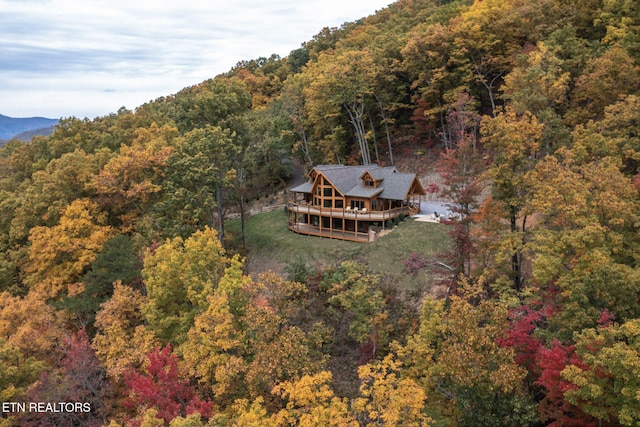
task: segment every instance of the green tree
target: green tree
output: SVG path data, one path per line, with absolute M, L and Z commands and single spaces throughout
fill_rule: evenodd
M 142 274 L 146 288 L 147 301 L 142 308 L 148 327 L 163 342 L 178 348 L 186 339 L 188 330 L 192 327 L 196 316 L 208 308 L 207 296 L 211 295 L 224 275 L 230 261 L 226 256 L 219 240 L 217 232 L 207 227 L 203 231 L 198 231 L 185 240 L 180 237 L 165 240 L 165 243 L 154 249 L 148 249 L 145 254 Z
M 203 226 L 213 227 L 218 226 L 220 239 L 224 239 L 224 213 L 227 206 L 226 200 L 235 172 L 232 167 L 232 160 L 239 151 L 234 141 L 235 135 L 228 129 L 223 129 L 218 126 L 206 125 L 202 128 L 194 129 L 176 141 L 176 151 L 169 160 L 167 178 L 164 183 L 164 192 L 163 199 L 156 207 L 168 235 L 182 235 L 184 238 Z
M 451 296 L 446 308 L 443 301 L 425 300 L 419 333 L 409 337 L 407 345 L 399 350 L 399 355 L 405 366 L 406 374 L 424 387 L 430 404 L 447 417 L 448 423 L 462 426 L 487 425 L 503 426 L 508 425 L 517 426 L 532 425 L 536 422 L 535 406 L 525 387 L 526 370 L 515 363 L 513 349 L 501 347 L 496 341 L 506 331 L 508 310 L 506 303 L 490 300 L 484 292 L 482 283 L 468 283 L 464 281 L 459 284 L 459 294 Z
M 140 273 L 141 263 L 140 257 L 136 254 L 130 236 L 119 234 L 105 242 L 103 248 L 91 265 L 90 270 L 79 279 L 84 285 L 84 290 L 76 296 L 68 296 L 61 302 L 60 306 L 65 309 L 82 325 L 91 329 L 100 306 L 113 296 L 114 283 L 119 282 L 126 285 L 130 285 L 141 279 Z
M 580 359 L 579 362 L 567 366 L 562 372 L 562 377 L 570 382 L 573 386 L 565 392 L 565 398 L 585 412 L 602 421 L 628 426 L 637 425 L 640 420 L 640 398 L 637 393 L 640 386 L 640 321 L 635 319 L 620 325 L 616 324 L 596 329 L 586 329 L 576 335 L 576 352 Z

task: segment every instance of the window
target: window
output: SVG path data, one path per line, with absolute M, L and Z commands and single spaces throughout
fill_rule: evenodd
M 325 199 L 324 202 L 323 206 L 326 208 L 331 208 L 332 206 L 332 200 L 330 199 Z
M 335 207 L 338 208 L 343 208 L 344 206 L 344 201 L 341 199 L 336 199 L 335 202 Z
M 333 194 L 333 189 L 330 187 L 325 187 L 324 190 L 324 196 L 327 197 L 331 197 Z
M 364 181 L 364 185 L 368 187 L 374 187 L 374 182 L 369 180 L 365 180 L 367 181 Z
M 356 200 L 352 200 L 351 203 L 351 208 L 353 209 L 357 208 L 361 210 L 362 209 L 364 208 L 365 204 L 365 202 L 364 201 Z

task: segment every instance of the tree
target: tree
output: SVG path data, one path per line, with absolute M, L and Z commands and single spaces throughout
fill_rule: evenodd
M 542 137 L 544 144 L 544 154 L 547 155 L 553 152 L 560 146 L 567 145 L 569 141 L 569 132 L 562 122 L 562 117 L 568 106 L 568 97 L 571 77 L 569 72 L 564 70 L 563 61 L 552 52 L 545 43 L 540 43 L 537 49 L 519 57 L 519 65 L 512 70 L 505 78 L 504 93 L 503 97 L 508 101 L 518 114 L 523 114 L 527 111 L 536 116 L 539 121 L 544 125 Z
M 516 291 L 520 290 L 523 284 L 522 261 L 525 238 L 527 216 L 523 210 L 531 193 L 531 181 L 527 179 L 527 174 L 535 165 L 539 150 L 542 133 L 542 126 L 535 117 L 528 114 L 518 115 L 512 108 L 508 108 L 503 112 L 499 113 L 496 117 L 483 119 L 481 125 L 481 133 L 484 138 L 484 143 L 490 154 L 492 160 L 487 173 L 492 182 L 493 201 L 501 203 L 507 213 L 510 226 L 509 244 L 511 253 L 511 280 Z
M 336 275 L 342 279 L 339 283 L 335 283 L 333 289 L 328 292 L 335 294 L 329 298 L 329 303 L 342 307 L 351 317 L 349 324 L 349 335 L 360 344 L 370 342 L 372 346 L 370 357 L 375 359 L 379 353 L 379 348 L 388 343 L 386 324 L 388 316 L 386 310 L 383 292 L 377 286 L 380 278 L 373 274 L 366 272 L 364 267 L 352 261 L 344 261 Z
M 401 363 L 394 359 L 393 355 L 389 354 L 381 361 L 361 366 L 357 371 L 361 380 L 360 395 L 354 403 L 354 409 L 358 416 L 359 421 L 366 426 L 428 426 L 432 420 L 424 414 L 424 406 L 426 398 L 424 390 L 411 378 L 401 378 Z
M 92 263 L 89 271 L 79 279 L 84 286 L 84 291 L 74 296 L 67 296 L 61 301 L 60 306 L 65 309 L 82 325 L 91 328 L 95 320 L 95 316 L 99 309 L 100 305 L 106 302 L 112 296 L 115 282 L 119 282 L 126 285 L 130 285 L 141 280 L 140 272 L 141 260 L 134 252 L 130 236 L 119 234 L 105 242 L 103 249 Z
M 157 410 L 156 417 L 167 423 L 178 416 L 185 416 L 198 412 L 203 418 L 208 419 L 212 414 L 212 403 L 200 400 L 195 391 L 181 375 L 179 369 L 177 356 L 171 352 L 171 348 L 168 344 L 162 349 L 158 348 L 147 354 L 148 363 L 145 368 L 143 373 L 130 369 L 125 376 L 125 380 L 128 390 L 128 397 L 124 404 L 131 408 L 139 407 L 146 408 L 153 408 Z
M 640 87 L 640 68 L 626 51 L 619 46 L 614 45 L 605 51 L 601 56 L 590 59 L 587 64 L 582 75 L 577 80 L 571 96 L 571 111 L 567 113 L 567 120 L 573 124 L 585 123 L 589 120 L 598 120 L 603 117 L 606 106 L 614 104 L 621 95 L 634 94 Z
M 521 426 L 534 424 L 536 420 L 534 404 L 525 387 L 526 370 L 515 363 L 513 350 L 499 346 L 497 341 L 506 329 L 508 311 L 505 303 L 488 299 L 481 283 L 469 283 L 464 280 L 459 284 L 458 295 L 451 296 L 446 309 L 443 301 L 425 300 L 419 332 L 409 338 L 406 346 L 399 349 L 398 354 L 405 367 L 407 376 L 423 386 L 431 404 L 435 405 L 442 414 L 446 416 L 450 424 L 469 425 Z
M 58 224 L 52 227 L 36 227 L 31 230 L 29 239 L 31 243 L 29 250 L 29 262 L 25 268 L 26 272 L 25 283 L 33 290 L 38 292 L 47 299 L 55 299 L 63 293 L 70 294 L 77 292 L 74 288 L 81 276 L 95 259 L 105 243 L 114 233 L 112 228 L 106 224 L 106 215 L 100 211 L 97 204 L 87 199 L 78 199 L 71 203 L 65 210 Z
M 185 344 L 181 347 L 191 374 L 213 390 L 216 397 L 216 403 L 228 407 L 234 399 L 256 398 L 261 396 L 271 409 L 275 406 L 272 388 L 281 381 L 294 381 L 305 375 L 311 375 L 322 370 L 326 359 L 320 350 L 325 339 L 321 325 L 313 325 L 308 332 L 296 325 L 292 325 L 303 285 L 293 282 L 286 282 L 273 274 L 261 277 L 255 282 L 243 276 L 239 265 L 229 267 L 218 287 L 208 299 L 208 308 L 196 317 Z
M 274 387 L 273 393 L 282 397 L 286 403 L 285 407 L 272 417 L 276 425 L 282 425 L 306 427 L 338 426 L 343 427 L 353 427 L 358 426 L 357 422 L 349 413 L 349 406 L 346 398 L 340 398 L 335 395 L 330 385 L 332 378 L 331 372 L 323 371 L 313 375 L 306 375 L 294 382 L 290 381 L 283 382 Z
M 376 70 L 371 58 L 366 49 L 362 51 L 344 51 L 321 54 L 313 70 L 315 76 L 307 89 L 307 105 L 311 116 L 318 114 L 317 119 L 332 120 L 339 118 L 342 110 L 346 111 L 348 117 L 347 122 L 351 125 L 354 136 L 358 144 L 362 164 L 371 164 L 371 159 L 365 119 L 366 103 L 371 101 L 373 80 Z
M 145 319 L 141 312 L 142 307 L 146 301 L 146 297 L 142 295 L 139 291 L 120 283 L 115 283 L 112 297 L 102 305 L 102 310 L 96 314 L 95 324 L 97 332 L 92 342 L 97 357 L 105 368 L 110 379 L 115 383 L 121 382 L 126 371 L 131 367 L 140 368 L 144 362 L 146 354 L 159 344 L 153 334 L 145 326 Z
M 564 393 L 567 400 L 598 420 L 628 426 L 637 425 L 640 420 L 640 399 L 637 392 L 640 387 L 640 320 L 634 319 L 620 325 L 614 324 L 593 329 L 585 329 L 576 336 L 576 354 L 578 360 L 567 366 L 561 373 L 562 378 L 570 384 Z
M 138 130 L 136 138 L 131 146 L 123 145 L 117 155 L 113 157 L 109 161 L 95 177 L 92 186 L 96 192 L 101 205 L 108 209 L 111 215 L 117 217 L 117 222 L 122 232 L 128 232 L 136 229 L 136 222 L 141 216 L 149 211 L 152 204 L 158 200 L 162 188 L 161 184 L 165 175 L 168 160 L 174 149 L 170 144 L 177 135 L 177 129 L 167 125 L 160 127 L 154 123 L 150 128 Z
M 82 329 L 68 339 L 63 358 L 60 362 L 60 370 L 42 371 L 39 380 L 29 391 L 26 399 L 31 402 L 77 402 L 83 405 L 81 410 L 67 410 L 40 412 L 36 411 L 27 411 L 19 416 L 20 425 L 29 426 L 58 426 L 63 425 L 102 426 L 107 419 L 110 409 L 107 404 L 112 395 L 112 390 L 106 378 L 104 370 L 100 365 L 89 343 L 86 333 Z
M 595 426 L 594 419 L 582 411 L 565 397 L 565 393 L 572 387 L 570 383 L 562 377 L 562 372 L 573 363 L 579 363 L 575 353 L 575 347 L 571 345 L 564 345 L 555 339 L 548 348 L 542 348 L 537 355 L 537 361 L 540 371 L 540 377 L 535 381 L 537 385 L 542 386 L 544 390 L 544 397 L 539 404 L 538 411 L 542 421 L 551 421 L 550 425 L 554 427 L 566 426 Z
M 211 295 L 224 275 L 229 262 L 216 231 L 207 227 L 203 230 L 196 232 L 184 241 L 181 237 L 166 240 L 165 243 L 153 250 L 146 250 L 142 274 L 146 288 L 147 300 L 142 309 L 149 328 L 163 342 L 178 346 L 186 340 L 187 332 L 193 325 L 195 316 L 207 309 L 207 296 Z
M 233 168 L 232 161 L 239 152 L 239 148 L 235 142 L 235 136 L 230 129 L 206 124 L 204 127 L 192 130 L 176 141 L 176 150 L 169 160 L 167 178 L 165 182 L 164 196 L 157 208 L 164 219 L 166 231 L 171 235 L 181 235 L 185 237 L 202 227 L 207 226 L 211 228 L 218 226 L 220 239 L 224 241 L 224 214 L 227 207 L 228 194 L 235 172 Z
M 233 116 L 241 115 L 251 108 L 251 96 L 243 82 L 236 78 L 217 77 L 217 78 L 207 80 L 198 85 L 186 88 L 177 94 L 171 115 L 178 125 L 179 133 L 184 134 L 194 129 L 207 127 L 207 125 L 228 128 L 226 121 Z
M 452 129 L 451 138 L 456 142 L 452 149 L 446 149 L 442 154 L 438 164 L 438 171 L 443 181 L 444 187 L 440 194 L 448 200 L 447 206 L 454 216 L 454 224 L 450 234 L 454 243 L 450 256 L 457 273 L 461 273 L 471 277 L 471 256 L 474 249 L 472 240 L 471 229 L 475 214 L 479 206 L 479 198 L 483 189 L 483 184 L 481 180 L 484 165 L 475 145 L 475 129 L 480 119 L 472 114 L 465 114 L 464 110 L 450 111 L 447 117 Z M 460 103 L 464 103 L 468 99 L 465 95 L 461 95 Z
M 36 292 L 32 291 L 23 297 L 13 297 L 6 292 L 0 293 L 0 339 L 5 340 L 7 345 L 19 352 L 26 359 L 32 358 L 54 364 L 59 358 L 61 354 L 64 338 L 63 324 L 65 319 L 62 313 L 57 312 L 45 302 L 45 298 Z
M 25 396 L 27 390 L 38 378 L 39 373 L 49 367 L 45 362 L 32 356 L 27 357 L 11 343 L 7 342 L 6 338 L 2 337 L 0 340 L 0 399 L 4 402 L 15 402 Z

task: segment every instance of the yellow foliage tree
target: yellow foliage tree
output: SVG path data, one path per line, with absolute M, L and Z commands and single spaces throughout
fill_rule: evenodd
M 106 224 L 106 216 L 99 210 L 98 205 L 87 199 L 78 199 L 71 203 L 65 210 L 58 224 L 52 227 L 35 227 L 31 230 L 29 239 L 31 243 L 29 250 L 28 262 L 25 268 L 26 273 L 25 282 L 32 290 L 36 291 L 46 299 L 55 299 L 63 293 L 72 294 L 77 293 L 78 289 L 73 289 L 80 277 L 88 266 L 93 262 L 107 240 L 114 235 L 114 230 Z
M 7 292 L 0 294 L 0 337 L 6 340 L 7 344 L 18 350 L 27 357 L 33 356 L 41 360 L 57 361 L 64 339 L 64 333 L 62 325 L 64 320 L 60 314 L 47 305 L 41 295 L 32 291 L 23 298 L 10 296 Z
M 151 332 L 144 327 L 144 318 L 140 311 L 146 299 L 140 292 L 128 286 L 116 283 L 112 298 L 102 305 L 102 309 L 96 316 L 96 325 L 97 333 L 93 340 L 92 345 L 99 359 L 105 367 L 110 378 L 115 381 L 121 381 L 126 370 L 131 366 L 140 367 L 144 361 L 147 353 L 151 351 L 159 344 Z
M 360 387 L 360 396 L 354 403 L 354 409 L 359 419 L 363 420 L 365 426 L 384 426 L 388 427 L 401 426 L 411 427 L 428 426 L 432 420 L 424 414 L 424 406 L 426 399 L 426 395 L 423 389 L 411 378 L 401 378 L 400 373 L 401 362 L 395 360 L 393 355 L 389 354 L 380 362 L 371 363 L 360 367 L 358 373 L 362 383 Z
M 297 381 L 280 383 L 273 389 L 273 393 L 287 400 L 286 407 L 273 416 L 276 425 L 281 426 L 316 427 L 332 426 L 339 427 L 358 427 L 358 423 L 349 412 L 349 406 L 346 398 L 340 398 L 336 396 L 330 386 L 332 376 L 330 372 L 323 371 L 313 375 L 305 375 Z

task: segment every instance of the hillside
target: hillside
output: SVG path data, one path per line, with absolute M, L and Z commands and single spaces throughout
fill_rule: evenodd
M 26 132 L 35 131 L 39 135 L 46 135 L 50 134 L 53 126 L 58 123 L 58 119 L 50 119 L 41 117 L 19 118 L 13 118 L 0 114 L 0 140 L 8 140 Z
M 640 421 L 640 340 L 640 3 L 622 0 L 571 2 L 560 0 L 400 0 L 372 16 L 321 31 L 289 55 L 243 61 L 224 74 L 137 107 L 94 119 L 64 118 L 50 136 L 0 147 L 0 354 L 0 393 L 7 402 L 89 402 L 91 412 L 7 413 L 9 425 L 239 425 L 450 426 L 637 425 Z M 450 202 L 451 217 L 437 225 L 406 220 L 371 244 L 337 241 L 288 233 L 284 210 L 289 182 L 299 182 L 313 165 L 377 163 L 417 174 L 430 197 Z M 331 200 L 323 209 L 348 196 L 324 181 L 309 200 Z M 367 194 L 376 198 L 379 180 L 369 173 Z

